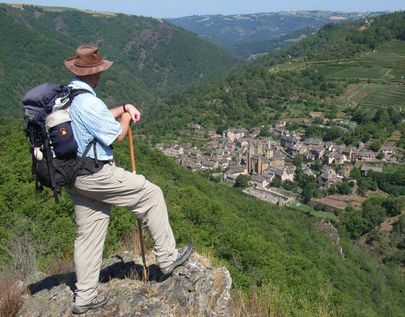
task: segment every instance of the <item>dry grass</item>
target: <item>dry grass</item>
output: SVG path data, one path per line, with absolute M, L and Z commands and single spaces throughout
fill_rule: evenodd
M 141 255 L 141 246 L 139 234 L 137 228 L 132 231 L 127 233 L 122 239 L 120 245 L 118 249 L 121 251 L 127 251 L 135 253 L 133 254 Z M 146 254 L 150 253 L 150 251 L 153 247 L 153 242 L 151 238 L 147 233 L 146 230 L 143 230 L 143 236 L 145 252 Z
M 132 252 L 135 254 L 141 254 L 141 246 L 138 232 L 139 231 L 135 230 L 134 231 L 127 233 L 122 239 L 119 248 L 119 250 Z
M 74 263 L 72 257 L 68 254 L 64 254 L 64 255 L 60 257 L 55 260 L 47 267 L 46 271 L 47 275 L 51 275 L 66 274 L 74 271 Z
M 206 252 L 202 252 L 203 254 L 201 255 L 197 253 L 193 253 L 193 257 L 196 261 L 200 263 L 204 266 L 208 268 L 214 267 L 213 266 L 213 262 L 214 258 L 212 254 Z
M 305 298 L 297 298 L 281 292 L 280 289 L 270 286 L 257 289 L 252 289 L 247 293 L 245 293 L 241 290 L 234 290 L 232 296 L 233 303 L 232 308 L 233 308 L 232 317 L 269 317 L 294 316 L 309 316 L 324 317 L 339 316 L 339 313 L 333 310 L 331 299 L 333 290 L 331 285 L 327 285 L 320 290 L 320 300 L 316 303 L 311 303 Z
M 153 247 L 153 241 L 148 233 L 143 229 L 143 235 L 145 254 L 145 262 L 147 263 L 142 263 L 141 256 L 142 254 L 141 249 L 141 245 L 139 233 L 137 228 L 130 232 L 125 235 L 121 241 L 118 250 L 122 252 L 130 252 L 134 255 L 133 260 L 136 264 L 138 262 L 139 264 L 146 265 L 146 273 L 142 272 L 142 278 L 140 279 L 138 274 L 135 270 L 130 272 L 127 276 L 129 279 L 138 280 L 144 280 L 144 273 L 146 277 L 149 276 L 148 266 L 155 262 L 155 258 L 151 252 L 151 250 Z
M 247 295 L 240 291 L 234 291 L 233 298 L 233 317 L 279 317 L 283 316 L 282 309 L 269 298 L 265 296 L 260 295 L 257 291 L 251 290 Z
M 36 252 L 32 244 L 32 237 L 28 234 L 14 236 L 13 241 L 9 249 L 5 247 L 6 251 L 11 255 L 13 259 L 12 272 L 17 276 L 22 279 L 23 279 L 32 273 L 36 271 Z
M 10 278 L 7 278 L 0 280 L 0 317 L 12 317 L 16 316 L 23 302 L 23 295 L 24 291 L 23 287 L 19 284 L 17 280 Z

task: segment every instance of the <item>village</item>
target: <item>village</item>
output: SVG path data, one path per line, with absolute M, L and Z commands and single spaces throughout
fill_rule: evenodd
M 197 135 L 204 133 L 210 138 L 203 150 L 193 146 L 176 144 L 165 145 L 160 143 L 155 145 L 155 147 L 174 159 L 183 166 L 195 172 L 211 172 L 211 175 L 223 182 L 234 185 L 241 174 L 247 176 L 248 182 L 243 191 L 248 194 L 272 204 L 287 205 L 302 201 L 301 195 L 296 192 L 284 189 L 282 185 L 288 182 L 294 182 L 297 166 L 293 164 L 295 158 L 302 158 L 301 168 L 305 175 L 314 177 L 321 188 L 326 192 L 332 186 L 336 185 L 344 180 L 350 180 L 352 167 L 359 166 L 362 176 L 367 176 L 369 171 L 382 172 L 384 162 L 400 164 L 394 155 L 398 149 L 393 146 L 384 146 L 378 153 L 368 149 L 363 143 L 358 147 L 345 146 L 331 141 L 326 142 L 316 138 L 307 138 L 303 135 L 290 131 L 286 127 L 286 122 L 280 121 L 268 130 L 273 137 L 259 137 L 260 129 L 255 129 L 249 133 L 247 129 L 239 128 L 226 129 L 221 136 L 214 131 L 206 131 L 200 126 L 195 123 L 192 127 Z

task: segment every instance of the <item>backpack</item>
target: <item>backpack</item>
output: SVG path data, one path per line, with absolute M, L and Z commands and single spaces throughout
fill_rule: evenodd
M 23 98 L 24 112 L 24 130 L 29 142 L 32 159 L 32 172 L 35 177 L 35 184 L 37 192 L 42 191 L 43 187 L 47 187 L 52 189 L 56 202 L 58 202 L 63 186 L 67 185 L 71 186 L 78 175 L 82 165 L 82 159 L 77 156 L 77 152 L 78 146 L 73 134 L 69 112 L 69 108 L 73 99 L 78 95 L 89 91 L 82 89 L 72 89 L 71 87 L 49 83 L 44 83 L 30 90 Z M 86 156 L 93 144 L 95 149 L 95 139 L 87 147 L 82 157 Z

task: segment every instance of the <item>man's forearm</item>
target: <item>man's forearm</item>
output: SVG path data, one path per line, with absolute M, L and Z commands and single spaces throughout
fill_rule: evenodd
M 121 117 L 124 113 L 129 113 L 130 115 L 131 120 L 135 123 L 139 121 L 141 117 L 141 113 L 139 111 L 136 107 L 129 103 L 127 103 L 118 107 L 111 109 L 110 110 L 113 115 L 116 119 Z
M 126 112 L 123 105 L 120 105 L 120 106 L 110 109 L 110 111 L 116 119 L 121 117 L 123 113 L 125 113 Z
M 120 142 L 125 138 L 131 121 L 131 117 L 130 117 L 129 113 L 126 112 L 121 115 L 120 120 L 121 132 L 119 136 L 117 137 L 117 141 Z

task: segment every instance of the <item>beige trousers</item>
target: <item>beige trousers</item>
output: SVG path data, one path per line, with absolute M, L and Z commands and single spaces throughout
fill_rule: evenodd
M 171 264 L 177 257 L 177 252 L 175 240 L 169 222 L 167 210 L 162 191 L 159 187 L 146 180 L 144 176 L 129 172 L 110 163 L 105 165 L 102 170 L 94 174 L 77 177 L 75 184 L 69 191 L 73 200 L 77 232 L 74 248 L 74 257 L 77 280 L 75 305 L 87 305 L 96 297 L 104 244 L 109 222 L 111 205 L 126 207 L 135 214 L 149 231 L 154 241 L 154 253 L 160 268 L 164 268 Z

